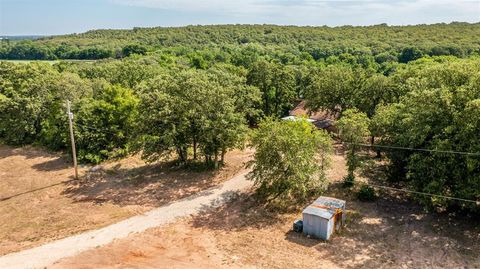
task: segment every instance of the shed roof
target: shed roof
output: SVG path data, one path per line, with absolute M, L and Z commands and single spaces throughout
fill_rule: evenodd
M 327 207 L 338 208 L 342 208 L 345 206 L 346 202 L 343 200 L 341 200 L 336 198 L 321 196 L 320 197 L 316 199 L 313 203 L 313 204 L 327 206 Z
M 313 215 L 318 216 L 325 219 L 330 219 L 334 216 L 335 212 L 335 210 L 331 210 L 322 208 L 320 208 L 310 205 L 304 209 L 302 213 L 305 214 Z

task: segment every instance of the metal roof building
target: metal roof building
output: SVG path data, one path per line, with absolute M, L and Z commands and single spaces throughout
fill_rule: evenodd
M 318 199 L 302 211 L 303 219 L 303 233 L 311 236 L 325 240 L 329 240 L 331 235 L 343 225 L 345 218 L 345 201 L 334 198 L 326 197 L 319 197 Z

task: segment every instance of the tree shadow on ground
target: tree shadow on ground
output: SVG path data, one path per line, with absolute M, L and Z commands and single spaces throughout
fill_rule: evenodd
M 66 169 L 70 167 L 74 168 L 73 167 L 73 164 L 69 163 L 66 158 L 62 157 L 57 157 L 55 158 L 42 163 L 32 165 L 32 168 L 38 171 L 54 171 Z
M 307 258 L 318 262 L 327 261 L 341 268 L 395 268 L 444 267 L 455 268 L 479 264 L 480 258 L 477 254 L 480 250 L 480 227 L 471 219 L 449 213 L 428 213 L 420 206 L 404 196 L 388 192 L 379 193 L 379 198 L 373 202 L 361 202 L 356 199 L 354 193 L 341 187 L 341 182 L 332 185 L 323 195 L 347 200 L 347 220 L 344 228 L 333 236 L 329 242 L 308 237 L 292 231 L 293 220 L 301 217 L 301 211 L 307 204 L 286 210 L 280 210 L 258 202 L 252 193 L 237 193 L 234 198 L 217 208 L 211 208 L 191 218 L 190 223 L 193 227 L 227 234 L 228 240 L 237 240 L 228 247 L 233 251 L 232 255 L 248 255 L 249 260 L 269 259 L 262 254 L 240 254 L 261 246 L 264 253 L 283 253 L 291 260 Z M 276 242 L 271 244 L 265 242 Z
M 168 204 L 172 201 L 190 196 L 201 191 L 217 185 L 222 179 L 220 170 L 210 170 L 198 172 L 187 169 L 182 169 L 177 167 L 172 163 L 162 163 L 160 164 L 149 164 L 133 168 L 123 167 L 119 164 L 107 169 L 98 166 L 87 171 L 82 180 L 75 182 L 70 182 L 63 194 L 77 202 L 112 203 L 120 206 L 137 205 L 151 207 L 156 207 Z
M 27 159 L 31 159 L 44 157 L 53 158 L 60 158 L 64 155 L 61 153 L 56 153 L 50 152 L 45 149 L 32 146 L 28 146 L 16 147 L 0 144 L 0 159 L 6 158 L 14 156 L 21 156 L 26 158 Z
M 288 209 L 276 207 L 273 205 L 268 205 L 263 201 L 258 199 L 256 195 L 250 192 L 231 192 L 225 194 L 222 199 L 227 201 L 218 207 L 206 206 L 201 214 L 194 216 L 191 221 L 192 226 L 198 228 L 204 227 L 213 230 L 238 231 L 253 228 L 258 230 L 267 226 L 274 225 L 283 220 L 285 214 L 291 213 L 295 210 L 291 208 Z
M 38 171 L 55 171 L 65 169 L 72 165 L 67 157 L 62 153 L 53 153 L 49 152 L 44 149 L 31 146 L 17 147 L 13 147 L 0 144 L 0 159 L 11 157 L 19 156 L 27 159 L 46 158 L 51 159 L 41 163 L 32 165 L 32 168 Z
M 358 172 L 359 176 L 363 177 L 367 179 L 372 180 L 378 183 L 379 181 L 386 182 L 388 178 L 388 161 L 385 159 L 380 159 L 372 158 L 372 156 L 366 155 L 361 155 L 360 157 L 362 164 Z

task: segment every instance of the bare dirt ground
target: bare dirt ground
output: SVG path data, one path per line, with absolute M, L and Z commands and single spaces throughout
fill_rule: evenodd
M 94 168 L 88 167 L 80 168 L 81 182 L 72 181 L 73 171 L 64 156 L 48 153 L 43 150 L 31 147 L 15 148 L 0 145 L 0 217 L 0 255 L 29 248 L 85 231 L 105 226 L 151 209 L 191 195 L 220 183 L 243 170 L 243 162 L 249 159 L 251 151 L 234 151 L 227 154 L 227 165 L 218 172 L 200 172 L 179 170 L 170 164 L 148 165 L 135 156 L 118 161 L 109 162 Z
M 426 213 L 421 207 L 401 196 L 391 193 L 382 193 L 376 202 L 360 202 L 350 193 L 341 188 L 338 183 L 345 174 L 344 159 L 338 151 L 333 161 L 334 165 L 329 172 L 329 178 L 334 182 L 326 194 L 347 200 L 347 226 L 329 242 L 309 238 L 291 231 L 292 220 L 301 217 L 301 207 L 287 211 L 280 211 L 258 204 L 249 192 L 240 194 L 237 199 L 223 206 L 192 217 L 185 218 L 166 226 L 153 229 L 112 243 L 104 247 L 84 252 L 77 256 L 65 259 L 54 265 L 53 268 L 299 268 L 303 267 L 318 268 L 480 268 L 480 229 L 478 221 L 448 214 Z

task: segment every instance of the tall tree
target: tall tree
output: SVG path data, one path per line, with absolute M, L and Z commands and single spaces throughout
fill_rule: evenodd
M 314 73 L 310 84 L 307 88 L 305 94 L 305 98 L 307 102 L 307 106 L 314 111 L 321 109 L 325 109 L 333 112 L 340 113 L 344 110 L 355 106 L 356 98 L 358 91 L 363 87 L 364 79 L 364 73 L 358 69 L 353 70 L 351 67 L 343 65 L 331 65 L 322 69 L 321 69 Z
M 243 141 L 246 130 L 245 119 L 245 114 L 238 111 L 233 96 L 232 88 L 221 86 L 218 81 L 206 72 L 201 70 L 189 70 L 171 74 L 166 74 L 158 77 L 142 85 L 140 91 L 141 96 L 140 115 L 141 122 L 139 132 L 141 134 L 144 148 L 144 157 L 149 160 L 154 161 L 175 151 L 181 163 L 186 163 L 189 159 L 188 152 L 191 147 L 193 151 L 193 158 L 197 159 L 199 153 L 203 154 L 205 161 L 216 166 L 223 161 L 224 156 L 228 149 L 235 147 Z
M 247 76 L 247 84 L 258 87 L 262 93 L 263 109 L 265 115 L 279 117 L 284 116 L 293 107 L 293 103 L 296 98 L 296 92 L 295 75 L 293 70 L 287 68 L 282 65 L 271 63 L 264 60 L 254 63 Z
M 78 152 L 78 157 L 80 161 L 85 161 L 94 163 L 98 163 L 111 157 L 123 156 L 128 153 L 128 145 L 132 138 L 135 121 L 137 112 L 138 100 L 131 89 L 126 88 L 116 85 L 113 86 L 105 82 L 101 82 L 94 86 L 93 97 L 81 99 L 74 107 L 77 112 L 75 117 Z
M 369 119 L 365 113 L 361 112 L 356 109 L 348 109 L 343 113 L 341 118 L 338 120 L 337 124 L 339 131 L 341 139 L 345 142 L 347 149 L 347 162 L 348 174 L 345 179 L 347 184 L 355 179 L 354 173 L 360 164 L 360 162 L 356 152 L 358 148 L 358 144 L 364 142 L 365 138 L 369 136 Z

